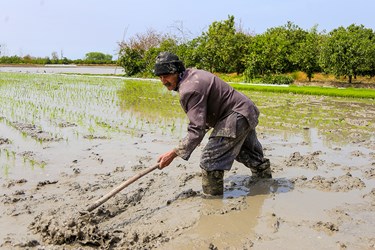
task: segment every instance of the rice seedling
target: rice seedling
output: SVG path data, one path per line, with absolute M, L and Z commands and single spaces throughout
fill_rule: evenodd
M 117 78 L 111 78 L 65 75 L 38 75 L 14 73 L 0 73 L 0 120 L 5 126 L 14 127 L 25 140 L 35 140 L 40 144 L 57 142 L 68 143 L 87 138 L 114 137 L 121 134 L 135 136 L 141 133 L 155 133 L 181 138 L 186 132 L 187 119 L 180 105 L 177 93 L 168 91 L 158 82 L 146 80 L 133 80 Z M 373 99 L 375 95 L 373 90 L 345 89 L 335 89 L 312 87 L 300 87 L 258 86 L 239 84 L 232 85 L 251 98 L 261 110 L 259 130 L 278 131 L 306 134 L 306 128 L 318 128 L 323 135 L 331 140 L 347 140 L 354 131 L 359 129 L 363 131 L 362 136 L 369 137 L 373 136 L 374 124 L 370 116 L 363 116 L 363 110 L 374 110 Z M 33 133 L 46 135 L 46 138 L 32 137 Z M 7 151 L 1 150 L 4 160 Z M 338 127 L 342 130 L 336 133 L 334 129 Z M 30 161 L 30 165 L 35 166 L 39 164 Z M 327 97 L 327 95 L 334 95 L 340 97 Z M 9 157 L 13 154 L 10 150 Z

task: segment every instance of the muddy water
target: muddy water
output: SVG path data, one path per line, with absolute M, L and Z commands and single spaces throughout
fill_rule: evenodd
M 271 160 L 274 179 L 263 181 L 252 180 L 249 170 L 237 162 L 225 175 L 225 194 L 223 199 L 202 199 L 201 194 L 201 176 L 199 168 L 199 157 L 206 140 L 197 148 L 188 162 L 178 159 L 164 171 L 156 170 L 134 183 L 89 214 L 80 216 L 80 212 L 125 180 L 154 164 L 158 155 L 172 148 L 184 134 L 186 120 L 178 105 L 177 96 L 165 92 L 159 84 L 151 83 L 140 84 L 134 89 L 134 83 L 124 83 L 123 79 L 89 78 L 72 76 L 16 75 L 2 73 L 0 85 L 0 161 L 1 165 L 0 184 L 1 195 L 0 216 L 0 249 L 40 248 L 55 249 L 90 249 L 94 247 L 122 249 L 323 249 L 371 249 L 375 247 L 375 171 L 375 126 L 374 122 L 375 106 L 373 100 L 365 100 L 262 93 L 247 93 L 257 104 L 262 112 L 258 133 L 266 154 Z

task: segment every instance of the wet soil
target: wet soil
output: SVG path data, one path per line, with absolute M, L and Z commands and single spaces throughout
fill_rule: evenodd
M 157 170 L 145 176 L 90 213 L 82 215 L 80 213 L 102 196 L 127 179 L 155 163 L 157 156 L 174 145 L 175 140 L 146 133 L 139 137 L 84 139 L 64 152 L 59 140 L 48 141 L 48 146 L 20 153 L 35 159 L 44 159 L 48 166 L 44 169 L 33 169 L 32 174 L 16 170 L 7 177 L 1 176 L 1 199 L 0 220 L 2 227 L 0 235 L 2 249 L 33 248 L 62 249 L 88 249 L 92 248 L 109 249 L 261 249 L 278 247 L 284 249 L 370 249 L 374 247 L 375 209 L 374 167 L 375 161 L 374 146 L 364 142 L 333 149 L 312 145 L 297 137 L 292 140 L 285 140 L 276 135 L 259 133 L 266 153 L 271 160 L 274 178 L 270 180 L 257 180 L 252 178 L 248 169 L 237 163 L 225 175 L 225 195 L 223 199 L 204 199 L 201 195 L 200 179 L 201 175 L 198 165 L 200 148 L 195 151 L 190 161 L 177 160 L 163 171 Z M 1 147 L 12 147 L 12 138 L 1 136 Z M 26 126 L 15 126 L 22 132 Z M 33 135 L 34 129 L 28 132 Z M 345 152 L 351 150 L 350 155 Z
M 267 127 L 262 121 L 258 128 L 258 136 L 271 163 L 274 179 L 258 180 L 252 177 L 249 169 L 236 162 L 230 171 L 225 173 L 225 197 L 218 199 L 207 199 L 201 196 L 201 173 L 199 167 L 200 153 L 205 144 L 206 140 L 196 149 L 188 162 L 178 158 L 167 168 L 154 171 L 136 181 L 90 213 L 82 213 L 87 207 L 122 183 L 146 168 L 154 165 L 158 156 L 174 147 L 179 140 L 174 136 L 140 129 L 134 134 L 117 133 L 81 135 L 65 140 L 44 131 L 41 127 L 19 121 L 9 122 L 4 116 L 0 121 L 0 156 L 2 171 L 0 175 L 0 249 L 235 249 L 375 249 L 375 165 L 374 104 L 348 103 L 341 98 L 337 103 L 342 109 L 337 109 L 330 123 L 321 118 L 333 107 L 326 100 L 322 106 L 322 97 L 310 97 L 302 99 L 310 110 L 316 106 L 323 110 L 318 122 L 328 124 L 318 129 L 305 123 L 276 118 L 277 122 Z M 349 113 L 356 116 L 336 121 L 345 106 L 350 107 Z M 64 130 L 75 129 L 78 124 L 61 121 L 57 126 Z M 261 119 L 270 120 L 275 114 L 265 111 Z M 266 110 L 268 104 L 260 103 L 261 110 Z M 351 127 L 338 127 L 345 122 Z M 308 119 L 302 116 L 297 119 Z

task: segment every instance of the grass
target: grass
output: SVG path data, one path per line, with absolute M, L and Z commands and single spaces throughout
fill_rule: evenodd
M 330 87 L 312 86 L 307 86 L 309 83 L 306 74 L 302 72 L 294 72 L 289 74 L 296 81 L 305 83 L 305 86 L 292 85 L 288 86 L 267 85 L 244 83 L 244 75 L 215 73 L 219 77 L 225 81 L 230 83 L 235 89 L 242 91 L 258 91 L 262 92 L 285 93 L 289 93 L 305 95 L 330 96 L 337 97 L 362 98 L 375 99 L 375 89 L 363 88 L 355 88 L 351 87 L 347 88 Z M 332 75 L 320 73 L 316 73 L 311 81 L 332 84 L 338 83 L 345 84 L 347 83 L 347 79 L 343 77 L 337 78 Z M 369 77 L 358 77 L 352 85 L 353 87 L 357 83 L 373 83 L 373 79 Z
M 234 88 L 238 90 L 253 91 L 270 92 L 279 93 L 289 93 L 306 95 L 329 96 L 339 97 L 360 98 L 364 98 L 375 99 L 375 89 L 349 88 L 341 88 L 309 86 L 296 86 L 292 85 L 288 86 L 267 86 L 261 85 L 239 84 L 231 84 Z

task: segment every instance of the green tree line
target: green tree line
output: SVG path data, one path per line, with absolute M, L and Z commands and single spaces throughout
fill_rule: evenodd
M 250 34 L 235 26 L 235 16 L 228 16 L 227 20 L 213 22 L 206 31 L 196 38 L 187 41 L 168 34 L 164 34 L 149 30 L 143 34 L 138 34 L 126 41 L 120 43 L 120 50 L 118 62 L 129 76 L 138 75 L 152 75 L 154 60 L 160 51 L 169 51 L 175 53 L 182 59 L 187 67 L 194 67 L 204 69 L 212 72 L 244 74 L 246 81 L 251 81 L 257 78 L 272 77 L 297 71 L 305 72 L 310 82 L 316 72 L 332 74 L 338 77 L 346 76 L 350 84 L 356 76 L 375 76 L 375 34 L 373 30 L 362 25 L 353 24 L 347 27 L 339 27 L 329 32 L 318 32 L 317 25 L 308 30 L 304 30 L 297 25 L 291 22 L 281 26 L 268 29 L 262 34 Z
M 92 52 L 86 53 L 85 58 L 81 59 L 72 60 L 65 57 L 59 58 L 56 52 L 53 52 L 51 57 L 35 57 L 28 55 L 22 57 L 14 55 L 15 56 L 0 56 L 0 64 L 33 64 L 37 65 L 58 64 L 107 64 L 105 65 L 112 64 L 118 63 L 112 59 L 112 55 L 105 54 L 100 52 Z

